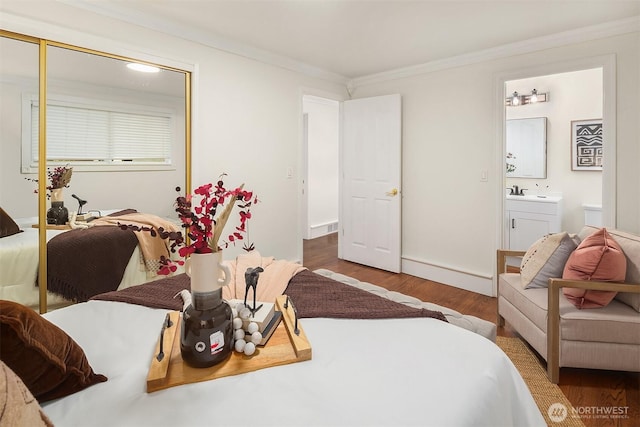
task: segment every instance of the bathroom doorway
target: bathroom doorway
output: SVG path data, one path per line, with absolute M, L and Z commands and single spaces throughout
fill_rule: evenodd
M 573 170 L 572 161 L 572 122 L 591 120 L 601 120 L 603 115 L 603 68 L 590 69 L 509 81 L 505 82 L 505 93 L 510 94 L 517 92 L 525 95 L 535 89 L 540 94 L 547 94 L 547 102 L 540 102 L 517 106 L 506 106 L 506 121 L 530 118 L 546 117 L 546 178 L 505 177 L 506 188 L 511 188 L 516 185 L 530 195 L 562 197 L 562 230 L 577 233 L 584 224 L 585 207 L 602 209 L 602 170 Z M 601 223 L 592 225 L 601 226 Z

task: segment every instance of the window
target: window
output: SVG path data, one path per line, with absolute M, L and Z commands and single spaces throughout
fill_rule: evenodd
M 49 98 L 47 106 L 47 163 L 53 165 L 68 164 L 80 170 L 125 170 L 163 169 L 171 167 L 174 114 L 170 111 L 90 100 Z M 28 135 L 23 135 L 23 172 L 32 172 L 38 168 L 38 147 L 39 107 L 37 98 L 29 97 L 23 102 L 23 109 L 31 125 L 23 127 Z

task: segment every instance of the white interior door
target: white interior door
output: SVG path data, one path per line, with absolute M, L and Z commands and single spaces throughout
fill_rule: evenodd
M 341 206 L 342 215 L 340 221 L 342 232 L 339 237 L 340 255 L 343 259 L 394 272 L 400 272 L 401 262 L 401 98 L 399 94 L 345 101 L 343 107 Z

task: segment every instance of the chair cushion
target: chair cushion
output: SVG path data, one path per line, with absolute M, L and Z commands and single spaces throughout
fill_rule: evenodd
M 547 288 L 538 288 L 524 289 L 521 285 L 521 278 L 519 273 L 504 273 L 499 276 L 499 295 L 508 301 L 525 316 L 530 320 L 541 330 L 546 333 L 547 329 L 547 313 L 548 301 Z
M 95 373 L 90 365 L 82 348 L 62 330 L 29 308 L 11 301 L 0 301 L 0 359 L 19 376 L 34 396 L 41 402 L 67 396 L 99 382 L 107 381 L 107 377 Z
M 568 259 L 563 272 L 562 278 L 572 280 L 587 280 L 621 282 L 625 281 L 626 271 L 626 258 L 620 246 L 604 228 L 602 228 L 584 239 Z M 564 295 L 578 308 L 599 308 L 605 306 L 615 298 L 617 292 L 609 291 L 599 291 L 574 288 L 563 288 Z
M 546 288 L 548 285 L 548 278 L 561 278 L 566 263 L 569 257 L 578 245 L 579 241 L 577 236 L 571 236 L 566 232 L 562 232 L 547 235 L 536 241 L 526 252 L 522 260 L 520 271 L 521 275 L 522 285 L 525 289 L 534 288 Z
M 619 301 L 613 300 L 607 306 L 597 310 L 580 310 L 568 304 L 560 309 L 561 325 L 561 340 L 568 340 L 586 342 L 603 342 L 636 345 L 640 345 L 640 317 L 634 309 Z M 561 301 L 566 299 L 561 297 Z
M 623 303 L 615 300 L 605 307 L 597 310 L 579 310 L 568 299 L 561 295 L 559 299 L 559 309 L 561 321 L 561 339 L 590 342 L 620 343 L 634 345 L 640 345 L 640 318 L 634 309 Z M 504 273 L 499 276 L 499 296 L 507 300 L 542 331 L 546 334 L 547 328 L 548 300 L 548 289 L 543 288 L 523 289 L 520 285 L 520 278 L 518 273 Z

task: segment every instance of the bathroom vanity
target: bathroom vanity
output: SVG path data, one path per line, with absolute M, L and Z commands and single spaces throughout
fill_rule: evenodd
M 562 202 L 562 197 L 527 195 L 506 195 L 505 209 L 507 220 L 505 234 L 505 245 L 512 250 L 526 250 L 537 240 L 547 234 L 561 232 Z

